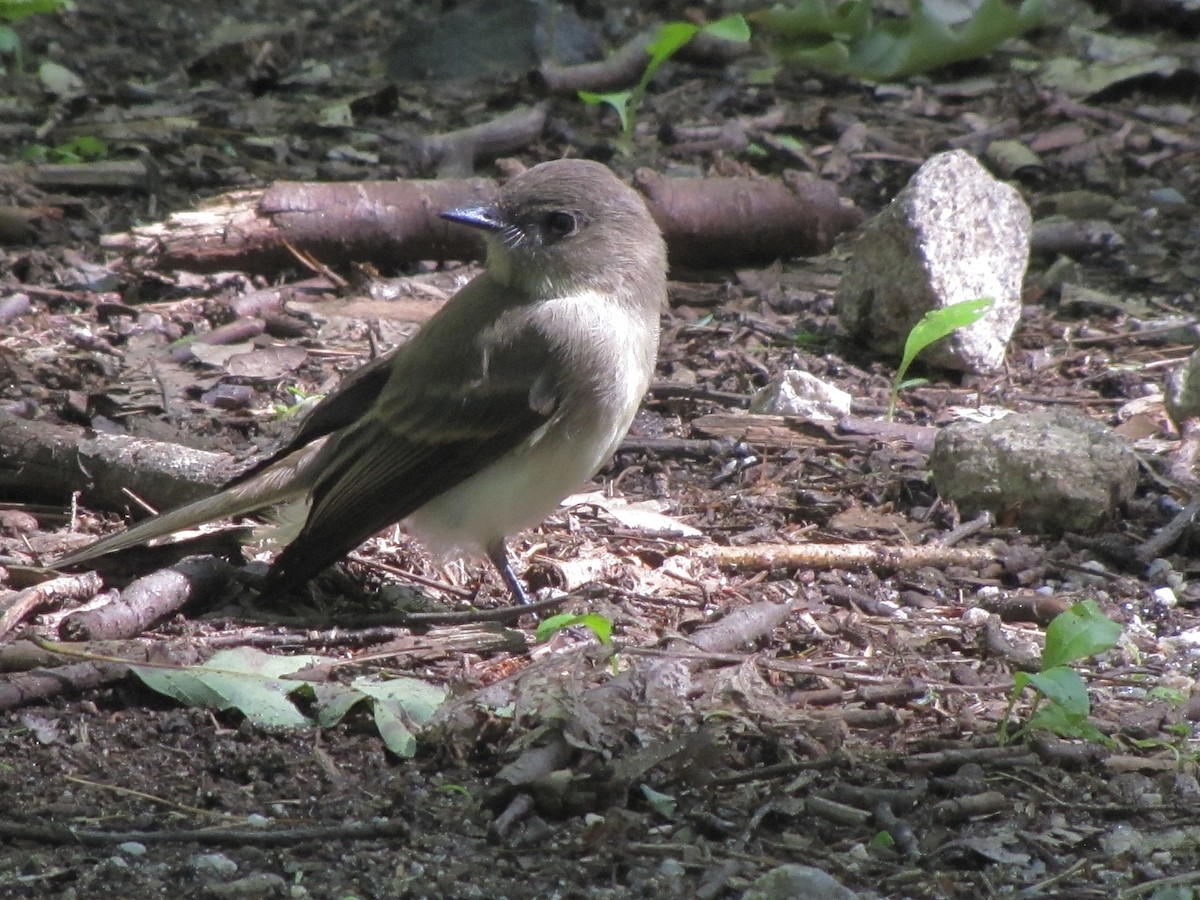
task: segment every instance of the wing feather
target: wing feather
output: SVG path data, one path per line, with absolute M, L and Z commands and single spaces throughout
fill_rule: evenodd
M 478 472 L 526 441 L 553 416 L 559 403 L 547 385 L 557 385 L 560 368 L 547 341 L 537 334 L 528 317 L 517 317 L 517 325 L 490 337 L 487 357 L 468 348 L 439 361 L 440 378 L 404 378 L 413 369 L 410 360 L 421 361 L 420 347 L 394 371 L 369 412 L 331 438 L 314 469 L 318 471 L 309 516 L 298 537 L 280 554 L 271 570 L 271 590 L 281 593 L 307 580 L 382 528 L 406 518 L 430 500 Z

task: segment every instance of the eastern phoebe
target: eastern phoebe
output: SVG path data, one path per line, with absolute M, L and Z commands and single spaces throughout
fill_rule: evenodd
M 529 602 L 507 559 L 505 536 L 538 523 L 609 458 L 629 428 L 655 366 L 660 314 L 666 294 L 666 256 L 663 238 L 639 195 L 598 162 L 560 160 L 540 164 L 507 182 L 492 205 L 447 211 L 442 217 L 486 232 L 487 268 L 461 290 L 405 344 L 351 374 L 313 409 L 289 443 L 230 482 L 220 493 L 159 515 L 59 560 L 58 566 L 71 565 L 208 521 L 299 501 L 308 508 L 303 527 L 270 567 L 265 592 L 277 595 L 296 588 L 386 526 L 401 521 L 434 552 L 444 555 L 487 555 L 516 599 Z

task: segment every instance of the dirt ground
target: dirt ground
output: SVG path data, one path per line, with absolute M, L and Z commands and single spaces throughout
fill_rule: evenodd
M 982 156 L 1001 138 L 1036 148 L 1039 157 L 1005 172 L 1040 219 L 1054 213 L 1093 225 L 1030 263 L 1022 319 L 1002 373 L 984 378 L 925 371 L 929 383 L 902 392 L 896 436 L 784 425 L 734 439 L 719 424 L 778 370 L 802 368 L 851 393 L 855 418 L 882 419 L 895 366 L 839 335 L 832 297 L 850 242 L 818 257 L 673 274 L 657 377 L 629 439 L 595 484 L 698 531 L 702 537 L 654 536 L 593 496 L 511 543 L 533 585 L 570 588 L 554 611 L 598 612 L 613 622 L 616 654 L 579 628 L 536 643 L 536 617 L 513 612 L 498 577 L 473 561 L 441 567 L 397 534 L 380 535 L 302 608 L 264 611 L 231 585 L 58 669 L 23 637 L 67 638 L 63 616 L 101 592 L 99 580 L 29 612 L 0 655 L 0 897 L 741 897 L 763 873 L 791 864 L 818 868 L 863 897 L 1191 897 L 1200 877 L 1200 785 L 1196 777 L 1196 536 L 1190 527 L 1149 567 L 1135 553 L 1189 502 L 1175 462 L 1182 442 L 1162 410 L 1164 379 L 1196 346 L 1198 89 L 1186 37 L 1155 31 L 1149 39 L 1186 60 L 1171 77 L 1130 78 L 1082 99 L 1043 85 L 1034 65 L 1070 52 L 1062 25 L 1037 31 L 982 60 L 882 88 L 804 72 L 757 79 L 765 54 L 668 63 L 648 94 L 628 153 L 618 150 L 613 117 L 529 79 L 531 27 L 458 3 L 447 21 L 405 2 L 180 4 L 76 1 L 74 9 L 20 22 L 25 67 L 0 95 L 0 205 L 8 209 L 0 259 L 0 398 L 4 414 L 35 423 L 167 441 L 244 458 L 275 443 L 295 419 L 281 414 L 413 330 L 419 305 L 461 286 L 472 263 L 372 265 L 341 288 L 299 262 L 278 271 L 178 271 L 101 246 L 113 236 L 197 207 L 206 197 L 286 180 L 377 180 L 461 173 L 461 160 L 430 164 L 421 141 L 545 100 L 546 121 L 527 142 L 476 159 L 479 176 L 566 155 L 601 158 L 626 178 L 642 166 L 673 175 L 809 172 L 827 179 L 869 215 L 880 210 L 930 154 L 956 146 Z M 958 546 L 988 551 L 987 565 L 935 564 L 904 570 L 807 565 L 739 572 L 706 560 L 703 547 L 816 542 L 901 548 L 936 544 L 963 523 L 928 483 L 928 451 L 910 438 L 980 407 L 1079 409 L 1127 437 L 1143 464 L 1136 496 L 1103 534 L 1025 535 L 1005 521 L 968 530 Z M 450 693 L 410 757 L 388 750 L 365 706 L 328 728 L 267 729 L 234 712 L 188 708 L 147 688 L 110 657 L 181 660 L 236 646 L 324 656 L 323 680 L 408 675 Z M 1000 731 L 1014 673 L 1036 667 L 1042 631 L 1053 614 L 1088 598 L 1125 629 L 1117 647 L 1082 666 L 1102 744 L 1035 733 L 1005 744 Z M 116 524 L 116 517 L 0 458 L 5 609 L 26 585 L 15 573 Z M 634 13 L 581 2 L 565 43 L 610 43 L 697 8 L 653 3 Z M 243 340 L 276 349 L 253 375 L 231 374 L 225 357 L 180 352 L 179 340 L 250 318 L 261 325 Z M 51 183 L 20 165 L 29 153 L 88 172 Z M 155 569 L 145 558 L 104 574 L 106 590 Z M 47 91 L 46 60 L 75 72 L 76 87 Z M 481 78 L 434 77 L 495 53 Z M 285 304 L 259 317 L 237 301 L 267 295 Z M 811 885 L 759 896 L 836 897 Z M 1142 36 L 1137 22 L 1101 27 L 1106 34 Z M 1097 28 L 1096 10 L 1078 5 L 1074 22 Z

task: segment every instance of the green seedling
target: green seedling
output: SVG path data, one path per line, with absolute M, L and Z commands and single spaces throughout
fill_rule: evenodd
M 538 624 L 534 638 L 539 642 L 546 642 L 557 632 L 570 627 L 580 626 L 590 629 L 602 645 L 611 646 L 613 626 L 611 620 L 598 614 L 593 613 L 578 615 L 564 613 L 550 617 Z M 610 668 L 614 675 L 619 671 L 615 654 L 610 658 Z
M 1089 721 L 1090 703 L 1085 684 L 1077 671 L 1069 667 L 1071 663 L 1087 658 L 1112 648 L 1120 637 L 1122 626 L 1104 616 L 1094 601 L 1088 600 L 1074 606 L 1054 619 L 1047 628 L 1040 670 L 1035 673 L 1020 672 L 1016 674 L 1000 733 L 1001 743 L 1009 743 L 1008 722 L 1015 704 L 1026 688 L 1033 688 L 1035 695 L 1028 720 L 1012 739 L 1036 730 L 1048 731 L 1066 738 L 1078 738 L 1103 743 L 1112 743 Z
M 662 65 L 699 34 L 705 34 L 731 41 L 746 42 L 750 39 L 750 29 L 742 15 L 731 15 L 705 26 L 698 26 L 684 22 L 671 22 L 663 25 L 646 49 L 649 60 L 640 80 L 631 90 L 601 93 L 585 91 L 578 92 L 579 99 L 590 105 L 606 104 L 616 112 L 621 124 L 623 145 L 627 148 L 632 139 L 632 131 L 637 112 L 650 81 Z
M 898 395 L 901 389 L 913 386 L 923 381 L 903 381 L 907 370 L 918 354 L 932 344 L 959 329 L 972 325 L 984 316 L 995 303 L 989 297 L 957 303 L 927 312 L 910 331 L 905 343 L 901 362 L 894 378 L 886 416 L 889 422 L 893 419 Z
M 548 640 L 555 634 L 564 629 L 577 626 L 582 626 L 590 629 L 601 643 L 606 644 L 611 643 L 612 637 L 612 624 L 610 620 L 598 614 L 593 613 L 580 615 L 569 614 L 565 613 L 549 617 L 538 624 L 535 634 L 536 641 L 540 643 Z
M 81 136 L 52 147 L 40 144 L 29 145 L 21 154 L 26 162 L 37 163 L 50 163 L 75 164 L 102 159 L 108 155 L 108 145 L 102 140 L 93 136 Z
M 1023 0 L 1018 4 L 1003 0 L 986 0 L 973 12 L 961 12 L 961 6 L 910 0 L 910 16 L 876 21 L 873 0 L 803 0 L 791 5 L 779 5 L 752 16 L 756 26 L 772 37 L 768 45 L 784 64 L 831 75 L 843 75 L 874 82 L 898 79 L 984 56 L 1005 41 L 1041 24 L 1046 19 L 1042 0 Z
M 310 394 L 300 387 L 291 386 L 286 388 L 287 392 L 292 396 L 294 402 L 289 404 L 281 403 L 274 404 L 273 408 L 277 418 L 288 418 L 313 406 L 323 398 L 324 394 Z
M 0 23 L 14 23 L 35 15 L 48 13 L 65 8 L 73 8 L 73 4 L 68 0 L 0 0 Z M 15 31 L 7 24 L 0 24 L 0 56 L 14 56 L 16 70 L 23 69 L 22 45 Z

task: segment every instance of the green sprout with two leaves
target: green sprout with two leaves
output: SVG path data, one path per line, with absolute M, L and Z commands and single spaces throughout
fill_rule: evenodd
M 27 146 L 22 152 L 22 158 L 27 162 L 36 163 L 76 164 L 107 158 L 110 147 L 102 140 L 92 135 L 83 135 L 53 146 L 38 144 Z
M 622 131 L 622 141 L 627 147 L 632 138 L 632 131 L 637 112 L 650 82 L 660 67 L 700 33 L 730 41 L 745 43 L 750 40 L 750 29 L 742 15 L 731 15 L 702 27 L 686 22 L 670 22 L 661 26 L 655 37 L 646 48 L 649 60 L 640 80 L 631 90 L 601 93 L 581 91 L 577 94 L 581 100 L 590 105 L 604 104 L 615 110 L 621 123 Z
M 988 297 L 956 303 L 927 312 L 910 331 L 905 343 L 901 362 L 894 377 L 886 415 L 887 421 L 892 421 L 899 392 L 903 389 L 924 383 L 924 379 L 903 380 L 907 370 L 918 354 L 932 344 L 959 329 L 968 327 L 982 318 L 994 306 L 994 301 Z
M 1068 738 L 1083 739 L 1100 743 L 1111 742 L 1090 720 L 1090 700 L 1082 677 L 1070 664 L 1108 650 L 1116 645 L 1122 630 L 1120 625 L 1104 616 L 1095 601 L 1087 600 L 1075 605 L 1054 618 L 1047 628 L 1040 669 L 1037 673 L 1020 672 L 1016 674 L 1000 731 L 1000 743 L 1007 743 L 1036 730 L 1047 731 Z M 1033 689 L 1035 696 L 1029 716 L 1024 726 L 1010 737 L 1008 729 L 1009 721 L 1014 706 L 1027 687 Z

